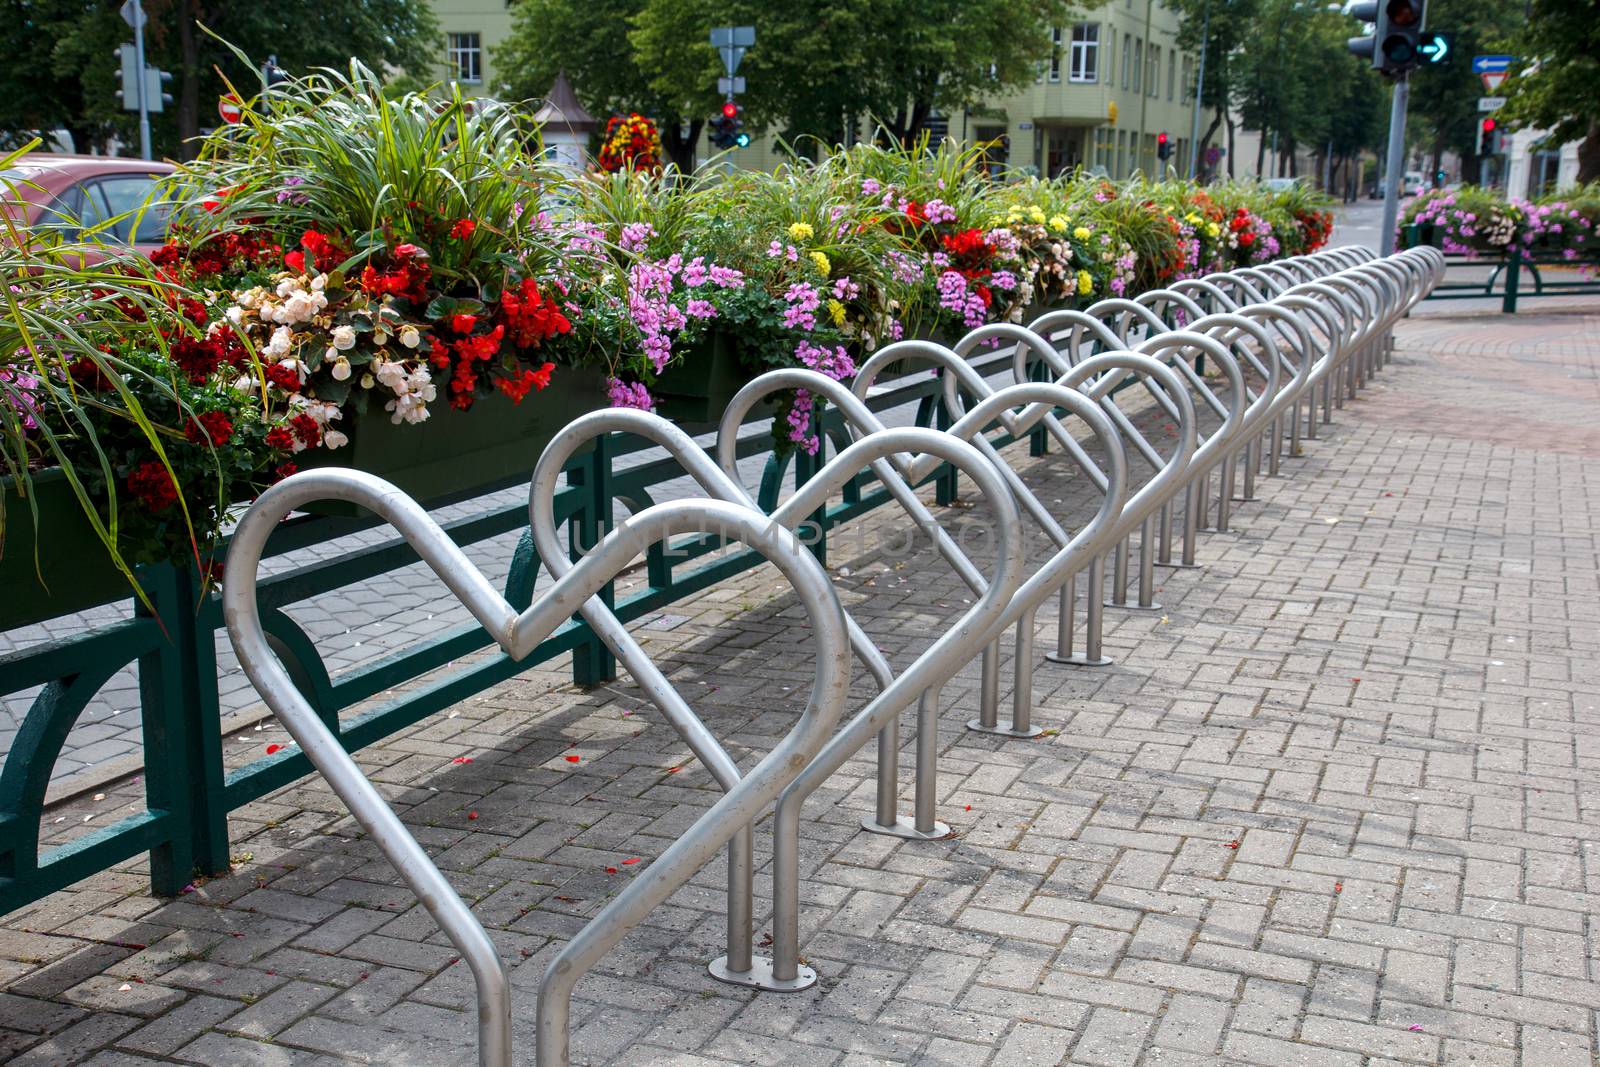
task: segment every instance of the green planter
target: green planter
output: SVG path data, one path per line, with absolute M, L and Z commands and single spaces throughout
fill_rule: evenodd
M 382 477 L 421 503 L 437 503 L 528 480 L 536 462 L 553 436 L 577 417 L 608 405 L 604 374 L 597 368 L 558 367 L 547 389 L 529 393 L 519 405 L 499 392 L 479 397 L 467 412 L 450 407 L 443 391 L 430 406 L 430 417 L 422 423 L 395 425 L 379 403 L 341 427 L 350 436 L 349 444 L 337 450 L 318 449 L 295 457 L 301 468 L 348 466 Z M 367 514 L 360 506 L 329 500 L 306 509 L 317 514 L 349 516 Z
M 1430 247 L 1441 247 L 1443 234 L 1434 223 L 1423 223 L 1402 226 L 1402 245 L 1406 248 L 1429 246 Z
M 0 557 L 0 630 L 7 630 L 130 596 L 131 590 L 125 577 L 117 570 L 60 469 L 42 471 L 32 477 L 33 496 L 38 513 L 37 530 L 29 504 L 11 478 L 0 479 L 5 509 L 5 535 Z
M 723 413 L 737 392 L 754 377 L 742 367 L 736 340 L 724 331 L 712 329 L 677 361 L 659 375 L 651 392 L 656 404 L 656 413 L 694 432 L 717 427 Z

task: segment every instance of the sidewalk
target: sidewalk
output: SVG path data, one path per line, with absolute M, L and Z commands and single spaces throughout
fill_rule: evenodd
M 1158 613 L 1107 611 L 1108 670 L 1040 665 L 1036 721 L 1056 732 L 1034 742 L 998 741 L 962 729 L 975 707 L 976 665 L 946 687 L 939 815 L 958 831 L 952 840 L 913 843 L 856 832 L 872 803 L 870 749 L 806 806 L 802 951 L 823 980 L 806 994 L 758 996 L 710 981 L 702 964 L 720 952 L 723 870 L 708 866 L 579 985 L 573 1061 L 597 1064 L 1082 1064 L 1103 1067 L 1470 1065 L 1474 1067 L 1593 1067 L 1600 992 L 1600 791 L 1600 474 L 1600 306 L 1506 317 L 1430 314 L 1402 324 L 1395 362 L 1235 518 L 1234 531 L 1201 540 L 1202 570 L 1163 572 Z M 447 944 L 321 783 L 307 782 L 234 814 L 235 872 L 169 902 L 148 897 L 138 865 L 95 877 L 5 920 L 0 930 L 0 1060 L 18 1065 L 474 1063 L 471 981 Z M 534 989 L 552 953 L 713 800 L 714 785 L 629 682 L 581 693 L 552 664 L 362 753 L 361 761 L 488 925 L 513 968 L 520 1062 L 531 1062 Z M 756 571 L 645 625 L 646 646 L 742 759 L 762 752 L 791 724 L 810 674 L 778 586 Z M 866 551 L 835 557 L 846 605 L 900 664 L 965 605 L 950 572 L 919 557 L 901 569 Z M 52 835 L 125 814 L 115 792 L 49 812 Z M 1025 468 L 1046 501 L 1080 491 L 1057 455 Z M 770 836 L 758 826 L 757 923 L 766 923 Z

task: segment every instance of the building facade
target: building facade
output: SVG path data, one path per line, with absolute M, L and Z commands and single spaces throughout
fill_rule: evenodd
M 967 144 L 988 143 L 991 160 L 1028 173 L 1051 176 L 1080 167 L 1120 179 L 1138 171 L 1155 176 L 1169 169 L 1186 176 L 1195 114 L 1196 56 L 1177 47 L 1178 15 L 1157 0 L 1110 0 L 1080 20 L 1052 31 L 1052 55 L 1040 68 L 1031 86 L 957 113 L 941 116 L 950 137 Z M 489 93 L 495 82 L 491 50 L 510 33 L 511 15 L 506 0 L 433 0 L 445 39 L 442 76 L 460 83 L 468 93 Z M 736 166 L 766 169 L 782 160 L 769 137 L 725 157 Z M 705 161 L 717 151 L 703 140 L 697 157 Z M 1166 160 L 1157 157 L 1162 134 L 1171 151 Z M 1200 115 L 1202 133 L 1210 113 Z

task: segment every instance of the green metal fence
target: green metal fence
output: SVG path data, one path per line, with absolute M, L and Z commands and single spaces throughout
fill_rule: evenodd
M 1450 253 L 1444 256 L 1457 277 L 1453 280 L 1448 276 L 1424 300 L 1500 299 L 1503 313 L 1516 313 L 1519 301 L 1534 298 L 1565 295 L 1600 294 L 1600 253 L 1593 253 L 1568 260 L 1557 255 L 1530 254 L 1513 245 L 1505 254 L 1492 257 Z M 1423 243 L 1418 227 L 1412 226 L 1402 230 L 1405 248 Z M 1467 273 L 1479 275 L 1471 278 L 1461 277 Z
M 223 628 L 219 596 L 213 591 L 202 597 L 198 574 L 175 566 L 150 566 L 140 572 L 154 610 L 139 609 L 135 617 L 0 656 L 0 695 L 41 687 L 0 770 L 0 915 L 146 851 L 150 853 L 153 892 L 175 894 L 197 874 L 219 874 L 229 869 L 228 813 L 310 773 L 309 762 L 292 747 L 228 772 L 223 765 L 215 634 Z M 615 665 L 608 651 L 583 621 L 574 618 L 519 663 L 502 654 L 479 625 L 469 623 L 332 678 L 315 644 L 284 607 L 418 562 L 414 551 L 398 539 L 262 579 L 258 598 L 268 635 L 303 692 L 351 752 L 365 747 L 525 670 L 571 651 L 574 682 L 588 686 L 614 677 Z M 145 811 L 41 854 L 40 826 L 52 768 L 76 719 L 103 684 L 130 664 L 136 665 L 143 726 Z M 611 435 L 567 464 L 568 486 L 556 497 L 557 520 L 567 522 L 574 551 L 593 544 L 609 529 L 613 500 L 634 511 L 652 504 L 652 489 L 683 475 L 671 458 L 618 467 L 618 460 L 652 446 L 628 435 Z M 762 561 L 748 549 L 703 562 L 721 547 L 713 538 L 692 538 L 648 551 L 644 588 L 615 603 L 613 587 L 603 593 L 623 622 L 639 619 Z M 526 507 L 520 504 L 495 508 L 445 526 L 462 546 L 522 529 L 505 589 L 517 609 L 529 606 L 540 562 L 526 530 Z M 840 501 L 816 513 L 804 538 L 825 562 L 828 530 L 890 499 L 865 471 L 844 488 Z M 379 525 L 372 519 L 297 516 L 276 532 L 269 554 L 280 555 Z M 917 374 L 870 400 L 878 412 L 916 403 L 918 425 L 949 426 L 931 376 Z M 740 458 L 768 454 L 758 500 L 770 511 L 786 479 L 789 461 L 772 453 L 769 435 L 760 429 L 740 439 Z M 489 648 L 494 653 L 439 674 L 342 722 L 339 714 Z M 818 404 L 824 435 L 838 448 L 848 440 L 842 419 Z M 955 499 L 955 471 L 947 467 L 930 477 L 941 503 Z M 796 482 L 810 478 L 822 460 L 799 451 L 793 455 Z M 1042 433 L 1030 439 L 1035 454 L 1044 450 Z M 506 486 L 478 486 L 469 497 Z M 996 360 L 987 369 L 995 372 L 1010 361 Z

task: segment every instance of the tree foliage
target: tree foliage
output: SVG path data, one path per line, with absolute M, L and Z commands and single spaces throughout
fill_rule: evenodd
M 243 64 L 224 42 L 203 31 L 203 26 L 259 62 L 272 53 L 291 75 L 321 67 L 346 68 L 350 60 L 435 73 L 442 54 L 438 28 L 429 5 L 411 0 L 284 0 L 270 5 L 236 0 L 145 0 L 147 62 L 173 74 L 173 104 L 151 120 L 158 154 L 185 156 L 193 154 L 187 144 L 203 127 L 215 124 L 215 100 L 225 92 L 224 75 L 248 95 L 260 87 L 259 73 Z M 121 0 L 6 0 L 5 30 L 0 31 L 0 138 L 17 139 L 34 130 L 68 129 L 79 151 L 100 145 L 114 133 L 126 141 L 133 135 L 134 121 L 112 94 L 120 87 L 120 68 L 111 53 L 133 35 L 118 13 Z
M 747 78 L 746 121 L 754 130 L 775 129 L 792 141 L 809 136 L 835 142 L 853 121 L 871 121 L 902 142 L 913 140 L 938 113 L 946 115 L 1031 82 L 1050 49 L 1050 27 L 1067 24 L 1073 7 L 1064 0 L 798 0 L 780 5 L 758 0 L 517 0 L 511 38 L 495 52 L 508 94 L 531 98 L 545 93 L 560 68 L 566 70 L 585 105 L 598 114 L 635 109 L 659 119 L 668 152 L 686 166 L 698 125 L 721 102 L 715 86 L 723 65 L 707 36 L 712 25 L 755 25 L 758 39 L 738 72 Z M 690 125 L 691 138 L 680 138 L 679 125 Z
M 1579 181 L 1600 180 L 1600 3 L 1595 0 L 1531 0 L 1528 15 L 1517 32 L 1508 35 L 1509 49 L 1525 60 L 1501 89 L 1509 99 L 1502 116 L 1515 126 L 1548 129 L 1555 144 L 1584 139 L 1579 151 Z

